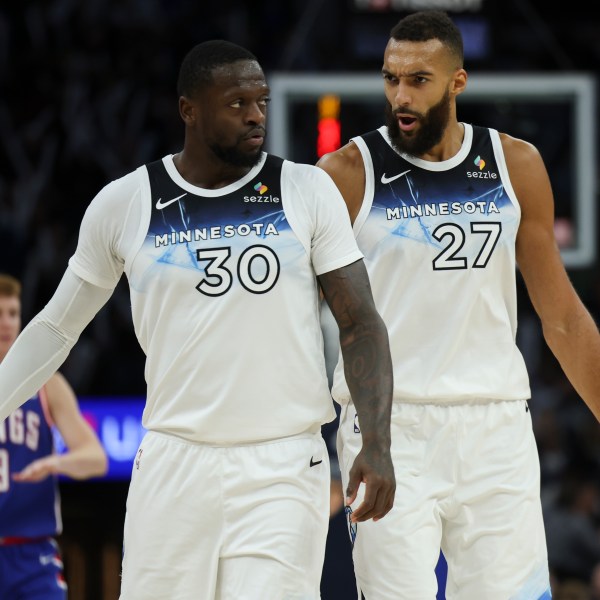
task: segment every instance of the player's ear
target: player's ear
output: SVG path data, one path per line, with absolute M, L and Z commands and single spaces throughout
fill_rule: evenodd
M 459 68 L 454 73 L 452 81 L 450 90 L 453 95 L 457 95 L 462 93 L 466 88 L 468 78 L 467 73 L 465 69 Z
M 181 117 L 185 124 L 189 126 L 193 126 L 195 122 L 196 118 L 196 112 L 197 108 L 195 104 L 186 97 L 182 95 L 179 99 L 179 112 Z

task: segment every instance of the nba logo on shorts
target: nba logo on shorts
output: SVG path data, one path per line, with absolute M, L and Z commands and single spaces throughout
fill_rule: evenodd
M 350 506 L 345 506 L 345 510 L 348 526 L 348 530 L 352 547 L 354 546 L 355 541 L 357 533 L 357 529 L 358 523 L 352 522 L 351 517 L 353 511 Z
M 360 430 L 358 420 L 358 416 L 359 415 L 355 414 L 354 421 L 354 432 L 356 433 L 360 433 Z
M 140 463 L 143 450 L 141 447 L 138 451 L 137 456 L 135 463 L 136 467 L 136 470 L 139 470 L 140 466 Z

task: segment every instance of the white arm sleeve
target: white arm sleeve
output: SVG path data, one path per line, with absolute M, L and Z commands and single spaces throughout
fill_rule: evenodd
M 51 300 L 23 330 L 0 365 L 0 422 L 32 396 L 44 385 L 65 360 L 84 329 L 112 295 L 114 288 L 109 289 L 94 285 L 82 279 L 68 268 Z

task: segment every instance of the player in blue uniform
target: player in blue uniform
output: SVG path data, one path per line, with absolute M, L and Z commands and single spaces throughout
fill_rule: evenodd
M 386 125 L 358 137 L 318 163 L 333 177 L 346 200 L 358 245 L 364 255 L 376 304 L 388 328 L 394 369 L 394 404 L 392 410 L 392 451 L 398 487 L 393 508 L 384 521 L 355 526 L 353 556 L 358 585 L 367 600 L 434 600 L 437 592 L 435 569 L 441 545 L 448 563 L 446 598 L 456 600 L 542 600 L 551 596 L 540 496 L 540 468 L 528 405 L 530 389 L 524 361 L 517 346 L 516 262 L 543 327 L 545 339 L 578 393 L 596 417 L 600 417 L 600 337 L 596 324 L 578 297 L 563 266 L 553 231 L 553 198 L 549 178 L 539 152 L 531 144 L 494 130 L 458 121 L 456 98 L 467 86 L 461 33 L 445 12 L 425 11 L 406 16 L 393 28 L 384 55 L 382 72 L 387 111 Z M 360 429 L 340 361 L 334 374 L 333 397 L 342 404 L 338 442 L 343 478 L 360 442 Z
M 98 439 L 79 411 L 74 392 L 61 374 L 56 373 L 37 393 L 0 423 L 0 598 L 26 600 L 65 600 L 67 596 L 60 551 L 55 538 L 62 530 L 59 493 L 56 475 L 63 474 L 78 480 L 104 474 L 107 467 L 106 455 Z M 17 337 L 21 327 L 20 284 L 13 276 L 0 275 L 0 362 Z M 57 427 L 67 446 L 69 452 L 59 455 L 54 452 L 53 426 Z

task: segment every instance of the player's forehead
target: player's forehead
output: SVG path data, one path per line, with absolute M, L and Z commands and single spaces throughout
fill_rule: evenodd
M 0 295 L 0 311 L 11 312 L 16 312 L 20 311 L 20 301 L 18 297 L 12 296 Z
M 256 61 L 250 60 L 240 60 L 233 63 L 216 67 L 212 72 L 212 84 L 210 88 L 217 93 L 222 94 L 241 92 L 262 93 L 268 93 L 269 89 L 262 69 Z
M 417 73 L 446 73 L 452 61 L 448 50 L 440 40 L 434 38 L 426 41 L 418 41 L 396 40 L 392 38 L 388 42 L 384 53 L 383 70 L 395 75 L 407 75 Z

